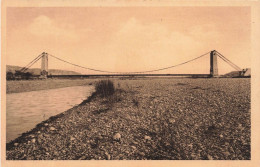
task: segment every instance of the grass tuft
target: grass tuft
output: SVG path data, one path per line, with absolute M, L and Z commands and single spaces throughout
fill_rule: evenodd
M 100 80 L 102 81 L 98 81 L 95 86 L 95 90 L 96 94 L 101 96 L 102 97 L 107 97 L 113 95 L 115 92 L 115 88 L 114 83 L 110 80 Z
M 139 105 L 139 103 L 137 99 L 132 99 L 132 101 L 134 105 L 134 106 L 138 107 Z

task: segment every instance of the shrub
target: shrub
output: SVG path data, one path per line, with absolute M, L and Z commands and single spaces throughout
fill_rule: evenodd
M 106 97 L 111 95 L 115 93 L 115 89 L 114 84 L 111 80 L 100 80 L 102 81 L 98 81 L 95 86 L 96 95 L 97 94 L 103 96 L 101 97 Z
M 14 80 L 15 79 L 14 74 L 10 71 L 9 70 L 6 74 L 6 80 Z
M 14 74 L 15 79 L 21 80 L 20 79 L 24 80 L 28 80 L 33 78 L 33 73 L 29 72 L 23 72 L 16 70 Z
M 29 72 L 25 72 L 27 73 L 24 73 L 24 79 L 28 80 L 32 78 L 33 74 Z

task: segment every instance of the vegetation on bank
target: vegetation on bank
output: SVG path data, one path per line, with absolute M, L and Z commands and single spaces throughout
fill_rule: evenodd
M 14 73 L 10 71 L 6 72 L 6 79 L 7 81 L 12 80 L 29 80 L 34 78 L 33 75 L 34 74 L 30 72 L 26 72 L 16 71 Z
M 95 85 L 95 93 L 102 96 L 102 97 L 106 97 L 114 94 L 115 92 L 115 88 L 114 83 L 110 80 L 100 80 L 102 81 L 98 81 Z
M 107 109 L 112 109 L 112 108 L 115 102 L 116 103 L 121 101 L 123 97 L 122 98 L 122 93 L 126 93 L 125 92 L 124 90 L 120 88 L 120 84 L 115 85 L 114 81 L 108 79 L 106 80 L 100 80 L 96 82 L 95 83 L 95 90 L 92 94 L 93 97 L 98 97 L 104 100 L 104 104 L 108 105 L 107 106 Z

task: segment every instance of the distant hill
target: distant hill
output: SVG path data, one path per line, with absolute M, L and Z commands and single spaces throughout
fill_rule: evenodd
M 224 77 L 232 78 L 239 77 L 251 77 L 251 68 L 246 68 L 241 71 L 232 71 L 221 76 Z M 243 76 L 240 76 L 240 72 L 241 74 Z
M 55 69 L 49 69 L 49 74 L 52 75 L 80 75 L 82 74 L 77 72 L 64 70 Z M 6 65 L 6 70 L 7 72 L 10 71 L 14 73 L 16 71 L 14 70 L 19 70 L 23 67 L 8 65 Z M 29 69 L 26 71 L 34 74 L 32 75 L 40 75 L 40 69 L 38 68 L 31 68 L 33 69 Z
M 233 78 L 231 77 L 237 77 L 241 74 L 238 74 L 241 72 L 237 71 L 232 71 L 223 75 L 222 76 L 222 77 L 226 77 L 231 78 L 229 77 Z

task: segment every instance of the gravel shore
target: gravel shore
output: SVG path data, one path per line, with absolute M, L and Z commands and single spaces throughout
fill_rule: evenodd
M 81 104 L 63 113 L 53 117 L 39 124 L 32 130 L 7 144 L 6 159 L 11 160 L 89 160 L 93 159 L 98 160 L 104 159 L 111 160 L 121 160 L 125 159 L 130 160 L 148 159 L 165 160 L 199 160 L 203 159 L 226 160 L 247 160 L 251 159 L 250 149 L 251 145 L 250 96 L 250 78 L 239 78 L 227 79 L 223 78 L 201 79 L 170 79 L 147 79 L 125 80 L 113 80 L 118 90 L 111 98 L 102 98 L 94 94 Z

